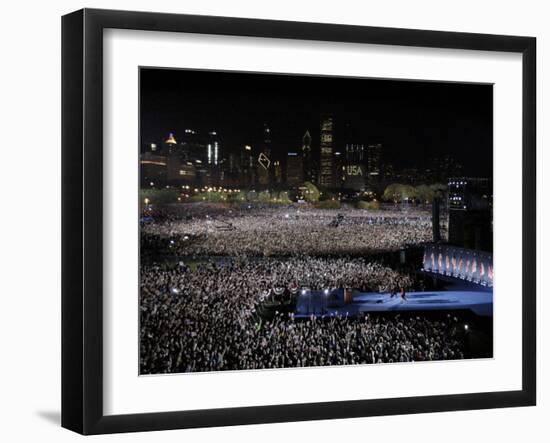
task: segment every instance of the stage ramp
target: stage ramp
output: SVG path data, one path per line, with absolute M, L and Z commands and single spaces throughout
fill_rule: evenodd
M 371 312 L 426 311 L 469 310 L 480 316 L 493 316 L 493 291 L 482 290 L 478 291 L 443 291 L 411 292 L 406 294 L 406 298 L 402 299 L 399 294 L 393 296 L 389 293 L 378 293 L 353 291 L 350 303 L 344 303 L 344 289 L 322 290 L 305 290 L 300 291 L 296 305 L 295 318 L 316 316 L 317 317 L 338 315 L 343 316 L 355 316 Z

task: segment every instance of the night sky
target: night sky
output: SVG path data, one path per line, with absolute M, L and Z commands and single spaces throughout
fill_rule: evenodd
M 493 85 L 367 79 L 359 78 L 325 77 L 141 68 L 140 73 L 140 122 L 142 144 L 163 141 L 169 132 L 174 132 L 176 139 L 188 128 L 201 132 L 218 131 L 223 153 L 232 152 L 247 144 L 254 146 L 261 143 L 264 122 L 271 128 L 273 156 L 279 157 L 300 149 L 303 135 L 308 129 L 313 137 L 312 146 L 319 147 L 320 113 L 333 113 L 335 128 L 335 150 L 341 149 L 346 141 L 366 144 L 383 143 L 383 158 L 398 168 L 409 167 L 428 168 L 432 158 L 449 154 L 463 165 L 465 175 L 492 177 L 493 123 Z

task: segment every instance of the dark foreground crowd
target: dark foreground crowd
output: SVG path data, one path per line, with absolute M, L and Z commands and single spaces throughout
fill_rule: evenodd
M 144 374 L 337 365 L 419 361 L 465 358 L 464 335 L 458 318 L 451 316 L 435 319 L 414 315 L 377 316 L 294 319 L 292 314 L 277 313 L 268 319 L 260 313 L 270 294 L 282 290 L 292 292 L 301 287 L 316 289 L 349 287 L 382 292 L 412 285 L 410 278 L 382 265 L 355 258 L 304 258 L 274 259 L 210 261 L 193 268 L 184 265 L 149 265 L 141 267 L 140 336 L 140 372 Z

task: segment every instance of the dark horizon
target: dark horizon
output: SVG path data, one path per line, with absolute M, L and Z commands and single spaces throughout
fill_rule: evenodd
M 235 151 L 246 144 L 254 146 L 262 143 L 264 123 L 271 128 L 273 157 L 282 157 L 289 151 L 299 151 L 306 129 L 311 133 L 313 146 L 318 148 L 320 119 L 322 113 L 334 114 L 335 130 L 335 150 L 342 149 L 345 142 L 369 144 L 383 143 L 383 157 L 400 169 L 410 167 L 429 168 L 434 157 L 450 156 L 463 165 L 464 175 L 491 178 L 493 165 L 493 85 L 483 84 L 393 80 L 339 77 L 146 68 L 140 68 L 140 117 L 141 145 L 152 142 L 159 143 L 172 131 L 177 138 L 188 128 L 204 133 L 215 130 L 218 134 L 223 154 Z

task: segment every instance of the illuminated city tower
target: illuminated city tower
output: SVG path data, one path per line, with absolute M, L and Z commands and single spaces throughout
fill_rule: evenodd
M 380 182 L 381 178 L 381 174 L 382 144 L 378 143 L 376 144 L 369 144 L 367 147 L 367 178 L 368 184 L 372 187 L 376 187 Z
M 268 125 L 264 122 L 263 135 L 263 145 L 258 156 L 258 163 L 257 167 L 258 173 L 258 184 L 265 186 L 271 186 L 274 182 L 274 168 L 272 158 L 272 151 L 271 153 L 272 146 L 271 131 Z
M 216 131 L 210 131 L 209 134 L 209 139 L 207 145 L 207 162 L 209 166 L 217 166 L 219 163 L 220 154 L 219 149 L 219 142 Z
M 312 139 L 310 134 L 308 130 L 307 130 L 302 139 L 302 148 L 303 170 L 304 168 L 303 175 L 304 179 L 313 183 L 316 181 L 316 173 L 312 154 L 312 150 L 311 145 Z
M 252 146 L 246 145 L 240 149 L 240 156 L 241 184 L 246 187 L 247 186 L 251 186 L 255 184 L 256 170 L 256 166 Z
M 334 183 L 333 178 L 334 173 L 333 168 L 333 116 L 329 114 L 322 114 L 320 124 L 320 162 L 319 185 L 326 187 L 332 187 Z
M 177 142 L 172 132 L 170 132 L 168 138 L 164 141 L 164 145 L 165 151 L 168 154 L 173 154 L 176 152 L 177 146 Z

